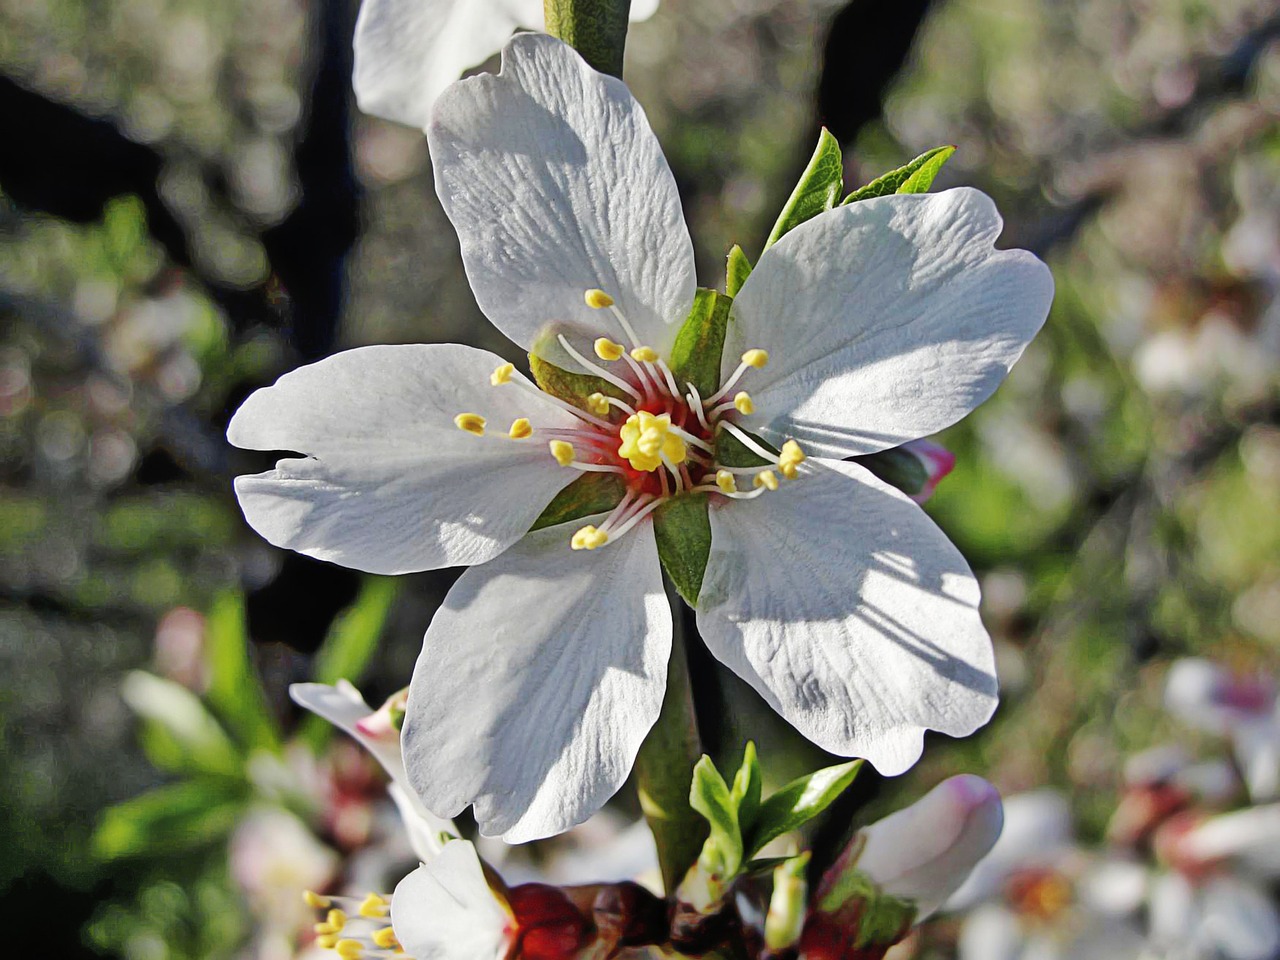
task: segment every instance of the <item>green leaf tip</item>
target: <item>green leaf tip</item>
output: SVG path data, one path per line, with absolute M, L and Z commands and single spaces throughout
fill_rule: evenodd
M 710 758 L 704 754 L 694 768 L 690 794 L 690 805 L 710 824 L 710 832 L 698 861 L 706 869 L 724 880 L 736 875 L 743 861 L 743 842 L 738 820 L 737 805 L 728 786 Z
M 863 761 L 855 760 L 825 768 L 793 780 L 762 803 L 746 846 L 748 856 L 753 855 L 777 837 L 797 828 L 822 813 L 856 778 Z
M 684 384 L 692 383 L 703 397 L 712 395 L 719 388 L 721 359 L 725 337 L 730 319 L 731 297 L 706 288 L 698 288 L 689 314 L 678 333 L 671 351 L 670 366 L 677 385 L 683 389 Z
M 824 126 L 814 153 L 778 217 L 765 245 L 766 250 L 791 230 L 810 219 L 835 207 L 843 190 L 843 171 L 842 150 L 836 138 Z
M 759 810 L 763 785 L 763 777 L 754 741 L 747 741 L 742 764 L 734 777 L 731 794 L 738 808 L 738 817 L 741 830 L 748 834 L 754 826 Z
M 922 193 L 928 191 L 941 168 L 957 150 L 954 145 L 945 145 L 928 150 L 904 165 L 879 177 L 849 194 L 843 201 L 842 205 L 896 193 Z
M 754 267 L 740 245 L 735 244 L 730 250 L 727 257 L 726 274 L 726 294 L 730 297 L 736 297 Z

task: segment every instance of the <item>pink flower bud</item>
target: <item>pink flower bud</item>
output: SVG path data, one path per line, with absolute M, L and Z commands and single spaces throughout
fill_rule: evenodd
M 909 496 L 918 503 L 923 504 L 931 497 L 939 484 L 954 468 L 957 461 L 956 455 L 944 447 L 925 439 L 917 439 L 902 445 L 901 450 L 918 460 L 924 469 L 926 478 L 923 487 L 917 492 Z

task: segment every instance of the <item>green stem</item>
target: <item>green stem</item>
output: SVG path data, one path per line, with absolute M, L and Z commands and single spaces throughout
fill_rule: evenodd
M 621 78 L 622 73 L 630 0 L 543 0 L 547 33 L 566 41 L 596 70 Z
M 707 823 L 690 807 L 689 799 L 693 769 L 701 754 L 683 635 L 683 619 L 677 613 L 664 702 L 658 719 L 640 749 L 635 767 L 640 803 L 655 838 L 665 890 L 671 894 L 697 858 L 708 831 Z

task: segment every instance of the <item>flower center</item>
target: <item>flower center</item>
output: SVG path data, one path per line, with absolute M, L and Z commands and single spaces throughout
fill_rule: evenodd
M 611 312 L 630 346 L 599 336 L 592 346 L 598 362 L 588 359 L 561 334 L 560 346 L 588 373 L 611 385 L 611 394 L 595 393 L 586 398 L 587 411 L 542 391 L 505 362 L 489 378 L 494 387 L 510 384 L 538 393 L 577 417 L 579 427 L 535 431 L 526 417 L 512 422 L 506 437 L 517 442 L 539 437 L 560 466 L 586 472 L 619 474 L 627 486 L 623 499 L 600 526 L 585 525 L 572 536 L 571 548 L 593 550 L 621 537 L 673 495 L 698 492 L 733 499 L 751 499 L 779 488 L 778 473 L 788 480 L 796 479 L 805 454 L 794 440 L 785 441 L 779 453 L 764 447 L 733 421 L 754 414 L 754 402 L 745 390 L 729 395 L 747 371 L 764 367 L 770 358 L 764 350 L 752 349 L 743 354 L 740 365 L 715 394 L 703 400 L 691 382 L 682 391 L 670 367 L 655 350 L 639 342 L 630 324 L 604 290 L 586 290 L 585 301 L 592 308 Z M 715 441 L 722 430 L 766 462 L 758 466 L 736 467 L 719 462 Z M 477 413 L 460 413 L 454 420 L 460 430 L 484 437 L 488 422 Z M 751 476 L 751 491 L 739 491 L 737 478 Z
M 363 960 L 367 958 L 382 957 L 402 952 L 391 926 L 389 899 L 372 892 L 362 899 L 351 897 L 321 895 L 311 891 L 304 891 L 304 900 L 308 906 L 320 912 L 323 919 L 314 926 L 316 946 L 333 951 L 340 960 Z

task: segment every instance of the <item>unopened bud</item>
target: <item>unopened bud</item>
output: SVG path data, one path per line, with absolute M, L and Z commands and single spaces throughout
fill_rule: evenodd
M 770 951 L 779 952 L 795 946 L 799 941 L 802 928 L 804 923 L 808 886 L 805 880 L 805 872 L 811 855 L 807 851 L 778 866 L 774 872 L 774 885 L 765 921 L 765 943 Z
M 524 960 L 572 960 L 589 940 L 589 922 L 560 888 L 546 884 L 532 883 L 518 886 L 508 890 L 507 900 L 520 934 L 520 957 Z

